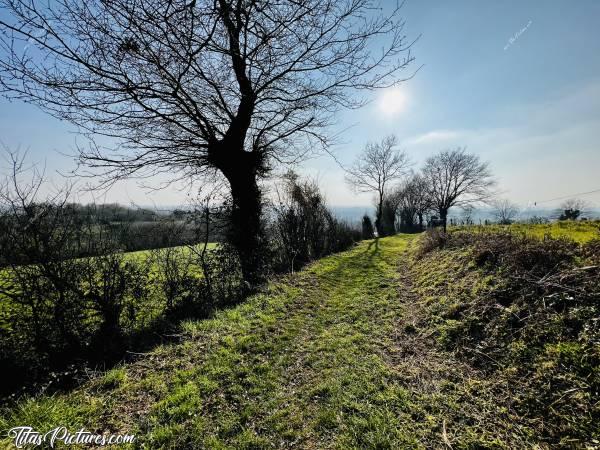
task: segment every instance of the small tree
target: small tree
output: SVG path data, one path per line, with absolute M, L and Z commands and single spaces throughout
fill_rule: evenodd
M 507 225 L 511 224 L 518 215 L 520 211 L 519 206 L 507 199 L 497 199 L 492 204 L 493 208 L 492 213 L 496 219 L 498 223 L 503 225 Z
M 589 206 L 587 202 L 581 199 L 574 198 L 565 201 L 561 205 L 559 209 L 559 220 L 577 220 L 581 215 L 585 213 Z
M 427 183 L 423 176 L 416 174 L 396 189 L 394 195 L 398 200 L 398 213 L 400 217 L 401 228 L 412 232 L 416 226 L 422 231 L 424 227 L 424 215 L 431 209 L 432 204 Z
M 382 224 L 383 208 L 387 190 L 391 183 L 405 175 L 410 164 L 408 156 L 405 152 L 396 150 L 397 139 L 393 134 L 376 143 L 368 143 L 362 153 L 351 168 L 347 170 L 346 181 L 358 192 L 375 192 L 377 196 L 376 201 L 376 213 L 375 228 L 380 236 L 386 235 Z
M 443 151 L 427 159 L 423 172 L 424 177 L 428 185 L 433 207 L 437 210 L 445 232 L 447 225 L 448 212 L 451 207 L 468 205 L 488 200 L 493 194 L 492 189 L 495 183 L 492 177 L 487 163 L 481 162 L 478 156 L 467 153 L 464 148 Z
M 474 222 L 473 217 L 475 212 L 475 208 L 473 204 L 468 204 L 461 207 L 462 211 L 461 218 L 461 223 L 468 226 L 473 224 Z M 456 223 L 456 218 L 455 220 L 455 225 Z

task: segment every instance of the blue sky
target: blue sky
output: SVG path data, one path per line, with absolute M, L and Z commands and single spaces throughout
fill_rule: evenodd
M 416 59 L 413 68 L 424 65 L 414 78 L 404 83 L 395 92 L 381 91 L 373 93 L 371 103 L 359 110 L 342 113 L 339 117 L 339 128 L 352 127 L 343 134 L 343 142 L 333 150 L 342 164 L 349 165 L 366 142 L 394 133 L 415 163 L 415 169 L 428 156 L 442 149 L 464 146 L 490 163 L 504 196 L 524 205 L 600 188 L 600 148 L 598 141 L 600 130 L 600 2 L 592 0 L 566 1 L 423 1 L 409 0 L 403 8 L 408 38 L 422 35 L 412 49 Z M 74 153 L 75 143 L 85 141 L 72 133 L 70 127 L 28 105 L 0 100 L 0 140 L 10 146 L 29 148 L 31 160 L 45 161 L 49 172 L 59 169 L 66 172 L 73 165 L 70 158 L 59 153 Z M 367 205 L 372 197 L 367 194 L 355 195 L 344 182 L 343 172 L 331 158 L 325 156 L 302 163 L 301 172 L 319 179 L 330 203 L 337 205 Z M 124 182 L 105 195 L 104 200 L 126 203 L 174 205 L 185 201 L 184 193 L 174 187 L 151 193 L 138 187 L 135 182 Z M 582 197 L 600 207 L 600 193 Z M 555 202 L 546 202 L 543 206 L 554 206 Z

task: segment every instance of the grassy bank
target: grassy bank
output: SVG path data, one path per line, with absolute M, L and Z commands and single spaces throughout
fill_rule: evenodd
M 600 240 L 591 240 L 580 245 L 569 239 L 534 238 L 536 232 L 510 234 L 504 231 L 498 232 L 474 233 L 458 232 L 440 236 L 425 237 L 422 251 L 411 266 L 411 275 L 418 300 L 415 328 L 433 338 L 436 348 L 455 354 L 461 362 L 485 375 L 479 387 L 481 394 L 489 396 L 504 413 L 501 420 L 516 424 L 517 435 L 500 442 L 507 448 L 541 446 L 545 448 L 597 448 L 600 438 L 600 331 L 597 321 L 600 316 Z M 478 419 L 484 422 L 490 419 L 484 416 Z

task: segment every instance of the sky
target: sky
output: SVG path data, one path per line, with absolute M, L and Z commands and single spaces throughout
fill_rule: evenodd
M 341 143 L 332 149 L 341 166 L 349 166 L 367 143 L 395 133 L 401 148 L 409 154 L 417 171 L 427 157 L 441 150 L 463 147 L 489 163 L 501 195 L 525 207 L 554 207 L 561 202 L 555 199 L 600 189 L 600 26 L 600 2 L 592 0 L 483 1 L 479 0 L 427 1 L 408 0 L 402 9 L 406 24 L 405 31 L 409 40 L 419 37 L 411 51 L 416 60 L 404 76 L 421 67 L 414 77 L 396 88 L 373 92 L 367 105 L 360 109 L 339 113 L 337 129 L 344 130 Z M 86 143 L 71 127 L 24 103 L 0 99 L 0 143 L 29 150 L 28 159 L 46 164 L 47 173 L 67 172 L 74 167 L 72 156 L 77 145 Z M 325 192 L 329 204 L 339 206 L 369 205 L 372 200 L 371 194 L 355 194 L 344 181 L 344 170 L 330 156 L 324 155 L 293 168 L 301 173 L 317 179 Z M 178 205 L 186 202 L 186 185 L 150 191 L 133 180 L 119 183 L 101 196 L 101 200 L 140 205 Z M 599 193 L 581 196 L 593 206 L 600 207 Z M 396 3 L 384 0 L 384 13 Z

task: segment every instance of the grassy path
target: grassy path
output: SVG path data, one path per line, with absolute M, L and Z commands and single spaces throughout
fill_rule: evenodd
M 467 420 L 460 432 L 463 446 L 493 445 L 495 440 L 477 425 L 477 418 L 495 417 L 497 412 L 488 401 L 474 400 L 478 378 L 448 355 L 434 350 L 413 326 L 416 300 L 411 288 L 408 248 L 414 243 L 412 236 L 401 235 L 374 242 L 363 242 L 353 250 L 320 260 L 301 272 L 271 285 L 268 291 L 231 310 L 220 312 L 213 320 L 185 323 L 182 343 L 161 346 L 138 361 L 113 370 L 67 395 L 28 401 L 1 418 L 0 428 L 26 424 L 43 431 L 61 425 L 74 429 L 84 427 L 101 432 L 135 433 L 144 448 L 206 449 L 235 448 L 327 448 L 348 449 L 449 448 L 454 438 L 452 421 Z
M 285 282 L 273 286 L 271 293 L 227 313 L 208 324 L 190 325 L 189 331 L 198 334 L 195 340 L 200 347 L 210 341 L 209 352 L 195 351 L 191 342 L 187 351 L 200 356 L 202 362 L 184 361 L 151 411 L 151 417 L 144 432 L 152 435 L 152 445 L 217 448 L 231 446 L 235 448 L 279 447 L 334 448 L 394 447 L 407 438 L 399 430 L 397 412 L 406 401 L 406 394 L 393 380 L 392 369 L 385 363 L 385 355 L 392 346 L 392 338 L 400 309 L 398 302 L 398 263 L 408 238 L 381 240 L 379 245 L 365 243 L 353 251 L 324 259 Z

